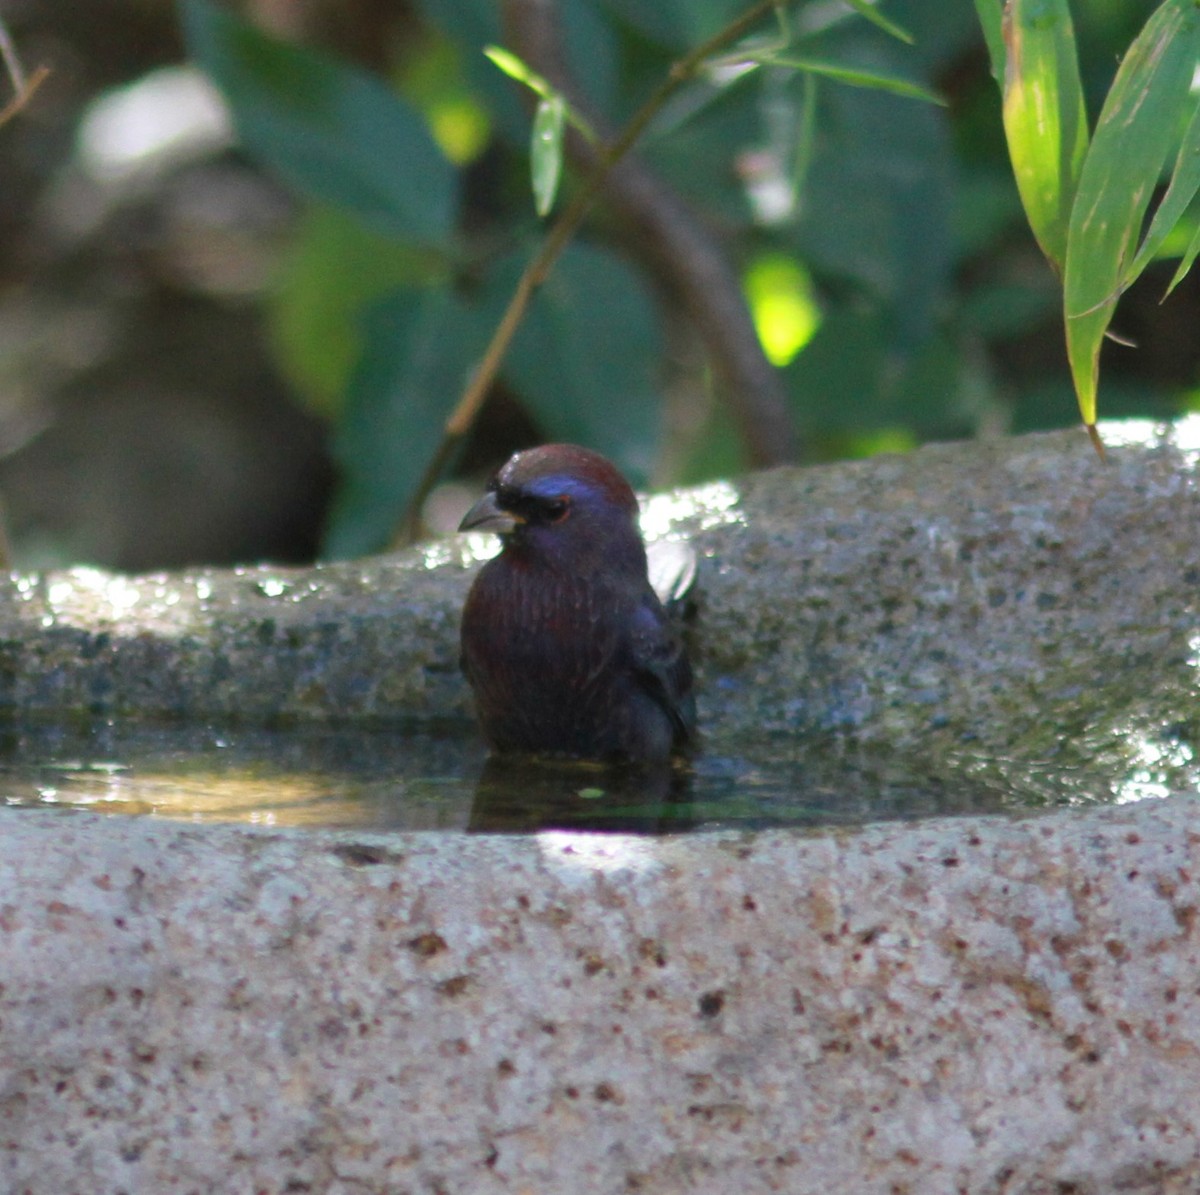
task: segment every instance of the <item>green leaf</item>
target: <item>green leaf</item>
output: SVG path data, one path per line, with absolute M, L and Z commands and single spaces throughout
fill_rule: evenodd
M 1190 270 L 1196 259 L 1200 254 L 1200 225 L 1198 225 L 1184 253 L 1179 266 L 1168 287 L 1167 294 L 1171 293 L 1187 274 Z
M 920 85 L 899 77 L 850 67 L 836 63 L 789 55 L 785 56 L 772 56 L 763 60 L 773 65 L 788 67 L 863 88 L 883 91 L 909 98 L 924 100 L 945 107 L 947 102 L 936 93 Z
M 987 45 L 992 76 L 1002 84 L 1006 70 L 1006 54 L 1003 33 L 1003 6 L 1000 0 L 974 0 L 975 6 Z
M 662 349 L 658 314 L 639 276 L 613 253 L 578 243 L 568 248 L 535 298 L 502 369 L 503 378 L 517 393 L 547 439 L 582 443 L 610 457 L 639 483 L 648 481 L 661 433 L 661 398 L 658 371 Z M 493 277 L 493 291 L 509 295 L 515 264 Z
M 599 0 L 599 5 L 609 16 L 633 29 L 653 44 L 674 51 L 682 50 L 694 43 L 689 17 L 692 0 L 654 0 L 654 4 L 642 0 Z
M 1061 290 L 1048 272 L 1043 279 L 1032 280 L 1022 277 L 1019 281 L 1007 282 L 983 281 L 962 297 L 956 313 L 956 323 L 990 342 L 1014 339 L 1052 321 L 1061 302 Z
M 556 93 L 539 101 L 533 124 L 531 143 L 531 172 L 536 211 L 539 217 L 547 216 L 553 206 L 561 176 L 563 156 L 563 140 L 566 105 L 561 95 Z
M 844 0 L 848 5 L 870 22 L 890 35 L 907 44 L 912 45 L 914 40 L 911 34 L 900 26 L 883 15 L 870 0 Z
M 442 430 L 472 367 L 485 348 L 492 324 L 490 312 L 469 306 L 447 289 L 409 288 L 392 293 L 370 309 L 365 320 L 364 349 L 348 390 L 345 409 L 333 446 L 341 480 L 325 535 L 324 554 L 331 558 L 349 558 L 380 550 L 388 544 L 441 440 Z
M 802 434 L 817 441 L 839 440 L 844 445 L 857 436 L 904 427 L 925 438 L 968 434 L 972 426 L 961 404 L 963 352 L 948 336 L 932 335 L 915 352 L 895 352 L 886 310 L 839 308 L 830 312 L 815 337 L 784 371 L 784 380 L 791 398 L 794 419 Z
M 951 218 L 956 178 L 952 163 L 948 124 L 944 110 L 927 104 L 913 105 L 878 91 L 841 87 L 824 87 L 817 148 L 801 205 L 801 217 L 791 231 L 791 243 L 808 266 L 821 277 L 850 280 L 857 294 L 884 303 L 892 312 L 891 333 L 894 345 L 909 350 L 920 344 L 938 324 L 952 299 Z M 889 54 L 907 53 L 887 44 Z
M 1009 0 L 1005 11 L 1004 32 L 1007 54 L 1004 84 L 1003 119 L 1011 161 L 1027 219 L 1043 252 L 1061 275 L 1064 266 L 1071 209 L 1087 145 L 1087 123 L 1072 23 L 1066 0 Z
M 544 100 L 552 94 L 554 88 L 540 75 L 535 72 L 518 56 L 500 46 L 488 45 L 483 50 L 486 57 L 499 69 L 511 78 L 527 87 Z
M 565 96 L 540 75 L 533 71 L 517 56 L 499 46 L 489 45 L 483 48 L 484 55 L 505 74 L 527 87 L 540 97 L 544 105 L 552 105 L 557 111 L 555 118 L 559 124 L 559 139 L 564 116 L 590 143 L 597 144 L 597 136 L 585 119 L 568 104 Z M 537 131 L 535 118 L 534 144 L 535 156 L 537 151 Z M 539 105 L 537 115 L 542 116 L 542 106 Z
M 1126 269 L 1121 281 L 1122 290 L 1126 289 L 1155 257 L 1188 209 L 1200 188 L 1200 104 L 1196 104 L 1193 94 L 1194 108 L 1182 141 L 1168 188 L 1153 216 L 1150 227 L 1135 258 Z M 1171 282 L 1168 294 L 1183 276 L 1178 274 Z
M 375 230 L 407 240 L 440 243 L 449 240 L 457 214 L 457 173 L 438 149 L 421 115 L 372 75 L 318 53 L 278 41 L 208 0 L 182 0 L 183 25 L 189 51 L 225 93 L 245 147 L 292 186 L 313 198 L 345 208 Z
M 727 403 L 712 402 L 701 426 L 693 431 L 693 436 L 686 446 L 686 454 L 680 465 L 676 481 L 682 485 L 694 485 L 717 478 L 735 477 L 744 473 L 751 467 L 741 435 Z
M 350 377 L 363 350 L 363 308 L 398 287 L 432 281 L 430 255 L 401 242 L 372 232 L 342 209 L 319 204 L 303 214 L 295 230 L 266 301 L 272 343 L 285 377 L 311 409 L 333 421 L 340 415 Z
M 1200 11 L 1193 0 L 1167 0 L 1149 19 L 1123 60 L 1108 94 L 1082 170 L 1069 228 L 1064 288 L 1068 354 L 1083 422 L 1095 423 L 1100 349 L 1152 195 L 1192 102 L 1190 91 L 1200 46 Z

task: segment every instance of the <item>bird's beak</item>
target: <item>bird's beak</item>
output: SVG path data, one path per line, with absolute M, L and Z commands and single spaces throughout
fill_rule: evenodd
M 473 505 L 460 522 L 458 529 L 461 532 L 470 530 L 489 531 L 498 534 L 511 533 L 522 520 L 517 516 L 500 508 L 494 493 L 488 492 Z

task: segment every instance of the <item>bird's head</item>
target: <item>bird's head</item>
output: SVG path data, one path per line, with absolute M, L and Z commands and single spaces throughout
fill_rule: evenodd
M 503 536 L 506 547 L 542 553 L 569 564 L 593 557 L 616 564 L 625 559 L 644 568 L 644 552 L 637 523 L 638 502 L 630 485 L 610 462 L 595 452 L 569 444 L 548 444 L 514 454 L 491 480 L 484 495 L 464 517 L 458 530 L 488 530 Z

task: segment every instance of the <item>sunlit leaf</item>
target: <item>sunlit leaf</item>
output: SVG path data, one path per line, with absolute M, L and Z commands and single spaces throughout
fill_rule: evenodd
M 1071 208 L 1087 144 L 1087 120 L 1079 74 L 1074 32 L 1066 0 L 1008 0 L 1003 29 L 1007 52 L 1004 86 L 1003 120 L 1013 169 L 1026 214 L 1039 246 L 1060 274 L 1064 268 Z
M 339 417 L 350 375 L 361 353 L 364 333 L 361 317 L 364 307 L 399 286 L 433 282 L 445 273 L 445 265 L 410 245 L 375 233 L 341 209 L 319 204 L 300 216 L 265 303 L 273 347 L 284 376 L 309 407 L 332 422 Z
M 527 87 L 540 97 L 546 98 L 552 94 L 553 88 L 541 75 L 533 71 L 521 58 L 502 47 L 490 45 L 484 48 L 484 54 L 496 67 L 511 78 Z
M 224 92 L 245 147 L 294 187 L 313 198 L 345 207 L 376 230 L 411 241 L 442 242 L 450 236 L 457 212 L 457 173 L 437 147 L 420 113 L 368 73 L 324 55 L 274 39 L 211 0 L 182 0 L 183 24 L 189 51 Z
M 567 103 L 566 97 L 541 76 L 528 67 L 519 57 L 500 47 L 490 45 L 483 48 L 484 55 L 505 74 L 532 90 L 545 103 L 554 105 L 559 111 L 555 118 L 559 121 L 561 137 L 561 124 L 564 117 L 581 135 L 594 144 L 598 141 L 596 134 L 585 119 Z M 543 112 L 539 105 L 538 116 Z M 535 128 L 535 153 L 537 133 Z
M 402 95 L 421 110 L 438 145 L 450 161 L 460 167 L 475 161 L 485 149 L 492 135 L 492 119 L 480 96 L 474 93 L 467 78 L 467 59 L 460 46 L 431 27 L 423 36 L 420 52 L 406 57 L 401 82 Z
M 812 338 L 820 325 L 821 314 L 810 275 L 795 258 L 776 253 L 760 255 L 746 271 L 743 283 L 757 331 L 765 353 L 773 365 L 786 366 Z
M 531 172 L 536 211 L 539 217 L 545 217 L 553 207 L 561 175 L 563 156 L 563 138 L 566 106 L 560 94 L 553 94 L 539 101 L 534 119 L 531 142 Z
M 1197 59 L 1200 15 L 1194 0 L 1167 0 L 1149 19 L 1122 61 L 1107 98 L 1082 170 L 1069 229 L 1064 288 L 1068 354 L 1083 421 L 1094 425 L 1100 349 L 1150 201 L 1191 104 L 1190 91 Z

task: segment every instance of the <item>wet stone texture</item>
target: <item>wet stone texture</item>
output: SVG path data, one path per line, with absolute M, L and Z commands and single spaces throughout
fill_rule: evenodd
M 205 1192 L 688 1193 L 1192 1192 L 1200 1188 L 1200 950 L 1196 920 L 1200 840 L 1190 798 L 1013 822 L 969 819 L 873 828 L 852 835 L 722 834 L 659 841 L 557 834 L 521 839 L 279 833 L 37 813 L 0 815 L 0 1188 L 7 1192 Z
M 1014 748 L 1054 727 L 1063 736 L 1116 733 L 1175 714 L 1195 694 L 1195 631 L 1200 590 L 1200 487 L 1195 482 L 1200 423 L 1191 419 L 1171 427 L 1111 425 L 1109 461 L 1101 465 L 1081 431 L 979 444 L 933 446 L 907 456 L 810 469 L 783 469 L 650 500 L 645 517 L 649 534 L 687 536 L 702 554 L 695 631 L 701 722 L 718 743 L 768 731 L 788 735 L 846 731 L 896 747 L 921 751 L 936 741 Z M 482 539 L 459 537 L 376 560 L 294 571 L 266 568 L 122 578 L 88 570 L 11 579 L 0 585 L 0 708 L 16 712 L 164 713 L 190 717 L 280 718 L 467 719 L 467 693 L 458 672 L 457 622 L 472 568 L 488 546 Z

